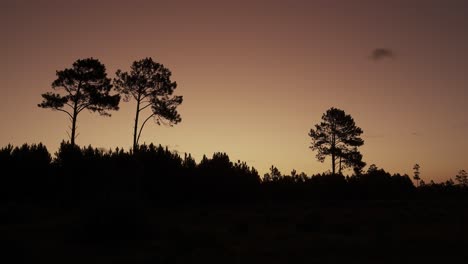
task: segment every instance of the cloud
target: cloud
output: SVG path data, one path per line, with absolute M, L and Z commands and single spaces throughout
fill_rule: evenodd
M 392 59 L 395 57 L 395 53 L 390 49 L 384 48 L 378 48 L 374 50 L 373 51 L 370 57 L 370 58 L 375 61 L 379 61 L 385 59 Z

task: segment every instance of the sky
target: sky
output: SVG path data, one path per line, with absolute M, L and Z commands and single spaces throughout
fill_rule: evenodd
M 309 174 L 322 173 L 331 169 L 330 158 L 321 164 L 309 148 L 311 140 L 308 133 L 328 108 L 336 107 L 351 115 L 363 132 L 364 145 L 360 148 L 365 162 L 394 173 L 412 174 L 413 165 L 418 162 L 423 180 L 441 182 L 454 177 L 460 169 L 468 169 L 468 104 L 468 1 L 355 0 L 308 0 L 269 1 L 263 0 L 135 1 L 48 1 L 0 0 L 1 61 L 0 146 L 43 142 L 53 154 L 62 140 L 67 140 L 70 123 L 65 113 L 38 108 L 42 93 L 49 92 L 57 70 L 68 68 L 78 59 L 94 57 L 106 65 L 108 76 L 114 79 L 117 68 L 127 72 L 133 61 L 151 57 L 173 71 L 172 80 L 179 84 L 174 94 L 183 95 L 184 101 L 178 109 L 183 121 L 172 128 L 149 123 L 143 131 L 140 142 L 161 144 L 181 153 L 191 153 L 198 162 L 205 153 L 209 157 L 215 152 L 226 152 L 233 161 L 245 161 L 264 175 L 273 164 L 283 173 L 289 174 L 292 169 Z M 77 144 L 108 149 L 118 147 L 131 148 L 135 104 L 121 102 L 120 110 L 112 113 L 112 117 L 102 117 L 95 113 L 83 112 L 78 116 Z

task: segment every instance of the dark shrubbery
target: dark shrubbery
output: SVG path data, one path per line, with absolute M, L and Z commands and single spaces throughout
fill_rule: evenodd
M 2 197 L 7 201 L 11 199 L 20 202 L 20 201 L 40 199 L 47 197 L 51 182 L 51 166 L 52 158 L 45 146 L 41 144 L 34 144 L 30 145 L 24 144 L 20 147 L 14 147 L 10 145 L 0 149 L 0 167 L 2 171 L 1 186 Z
M 225 153 L 214 153 L 210 159 L 204 156 L 198 165 L 190 155 L 185 154 L 184 157 L 161 146 L 149 145 L 142 145 L 135 151 L 127 152 L 122 149 L 108 150 L 97 149 L 90 146 L 81 148 L 63 142 L 53 159 L 44 144 L 37 144 L 14 147 L 10 145 L 0 149 L 0 165 L 2 169 L 1 183 L 2 201 L 6 203 L 33 203 L 49 201 L 74 204 L 85 203 L 113 205 L 134 204 L 144 201 L 152 203 L 208 202 L 212 203 L 227 202 L 251 202 L 260 200 L 275 201 L 301 201 L 315 199 L 395 199 L 426 198 L 444 196 L 467 196 L 466 186 L 450 182 L 438 184 L 432 182 L 415 188 L 408 175 L 390 174 L 372 164 L 367 172 L 351 176 L 323 174 L 308 176 L 303 173 L 297 174 L 295 170 L 289 175 L 283 175 L 275 166 L 261 179 L 255 169 L 240 161 L 233 163 Z

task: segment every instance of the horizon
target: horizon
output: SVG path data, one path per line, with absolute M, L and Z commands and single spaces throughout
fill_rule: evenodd
M 69 122 L 64 114 L 38 108 L 42 93 L 49 92 L 57 70 L 68 68 L 78 59 L 94 57 L 106 65 L 108 78 L 114 78 L 117 68 L 127 72 L 132 62 L 149 56 L 172 71 L 172 80 L 179 84 L 174 94 L 184 96 L 184 102 L 178 107 L 183 121 L 171 128 L 148 123 L 143 132 L 141 143 L 168 146 L 170 150 L 189 153 L 198 163 L 203 155 L 210 157 L 216 152 L 226 152 L 232 161 L 240 160 L 257 169 L 262 177 L 273 164 L 285 175 L 294 169 L 309 175 L 330 171 L 330 158 L 321 164 L 309 148 L 311 140 L 307 134 L 329 107 L 337 107 L 353 117 L 357 126 L 363 129 L 364 144 L 360 149 L 367 167 L 374 164 L 388 172 L 413 175 L 413 164 L 421 165 L 421 180 L 442 182 L 454 177 L 460 169 L 468 169 L 468 139 L 467 81 L 464 71 L 468 66 L 468 37 L 463 26 L 468 23 L 468 4 L 457 1 L 395 1 L 391 3 L 328 1 L 256 1 L 222 2 L 205 0 L 195 3 L 188 1 L 136 1 L 132 3 L 117 1 L 62 3 L 54 1 L 28 1 L 3 3 L 0 22 L 5 41 L 0 44 L 3 57 L 2 70 L 5 74 L 0 81 L 6 100 L 0 107 L 0 146 L 42 142 L 53 155 L 62 140 L 68 140 Z M 132 143 L 132 126 L 135 103 L 120 102 L 120 110 L 111 112 L 110 118 L 84 112 L 78 117 L 77 145 L 108 149 L 130 148 Z

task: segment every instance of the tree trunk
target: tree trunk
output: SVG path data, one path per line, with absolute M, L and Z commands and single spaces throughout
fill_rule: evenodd
M 336 161 L 335 159 L 336 155 L 336 146 L 335 142 L 336 142 L 335 138 L 335 134 L 333 132 L 332 137 L 331 153 L 332 157 L 332 175 L 335 175 Z
M 134 126 L 133 143 L 133 150 L 134 154 L 136 152 L 138 147 L 137 136 L 138 124 L 140 108 L 140 95 L 138 95 L 137 104 L 137 108 L 136 113 Z
M 74 112 L 72 121 L 71 136 L 71 145 L 74 146 L 75 146 L 76 129 L 77 114 L 75 113 Z
M 77 114 L 78 116 L 77 107 L 77 103 L 76 101 L 74 106 L 73 113 L 72 123 L 71 134 L 71 145 L 74 146 L 75 146 L 76 130 Z
M 340 155 L 339 160 L 339 174 L 341 174 L 342 170 L 342 158 Z
M 78 107 L 78 103 L 80 98 L 81 80 L 79 84 L 78 83 L 78 88 L 74 98 L 73 101 L 74 102 L 73 109 L 72 127 L 71 132 L 71 145 L 74 146 L 75 146 L 76 131 L 76 128 L 77 116 L 79 112 Z
M 335 165 L 336 167 L 335 162 L 335 153 L 333 149 L 331 155 L 332 153 L 332 174 L 335 175 Z

